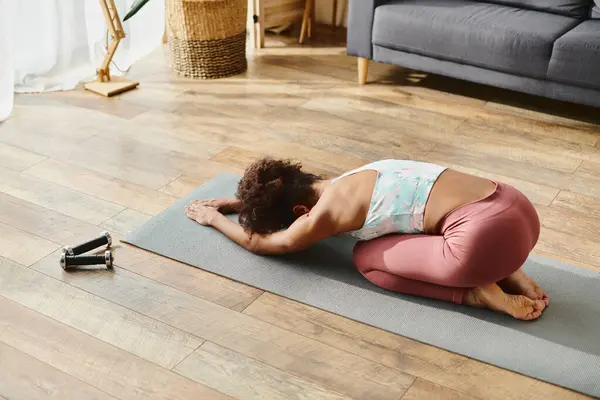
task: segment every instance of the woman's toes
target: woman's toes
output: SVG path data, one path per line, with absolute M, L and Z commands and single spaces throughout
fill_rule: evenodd
M 531 299 L 536 300 L 541 300 L 543 297 L 543 292 L 540 287 L 539 287 L 535 281 L 528 277 L 527 276 L 523 283 L 524 284 L 526 288 L 526 292 L 521 294 L 523 294 Z
M 546 307 L 546 305 L 544 301 L 542 300 L 535 300 L 534 303 L 534 310 L 542 312 Z
M 539 318 L 543 312 L 534 304 L 531 305 L 526 307 L 526 310 L 521 314 L 521 318 L 518 319 L 527 320 L 533 320 Z
M 541 315 L 542 314 L 541 311 L 533 311 L 532 313 L 528 314 L 526 320 L 533 320 L 539 318 Z
M 515 295 L 523 295 L 533 300 L 542 300 L 544 294 L 542 290 L 533 279 L 528 276 L 520 269 L 519 269 L 505 279 L 499 282 L 500 287 L 507 293 Z
M 533 320 L 539 318 L 542 314 L 542 313 L 545 308 L 545 303 L 541 300 L 535 300 L 532 305 L 530 309 L 530 307 L 528 307 L 528 312 L 525 319 L 528 320 Z
M 531 287 L 535 293 L 535 299 L 539 299 L 542 300 L 545 294 L 544 292 L 538 284 L 534 280 L 529 277 L 528 277 Z
M 542 293 L 539 291 L 535 289 L 529 289 L 525 294 L 525 296 L 533 300 L 541 300 L 542 298 Z
M 540 317 L 546 305 L 543 300 L 535 300 L 523 295 L 511 295 L 503 292 L 498 285 L 493 284 L 485 286 L 470 289 L 465 296 L 464 300 L 464 304 L 477 307 L 482 307 L 506 313 L 517 319 L 524 320 L 533 320 Z
M 509 307 L 508 313 L 515 318 L 523 320 L 531 320 L 536 319 L 540 317 L 545 307 L 544 301 L 540 300 L 533 300 L 525 296 L 521 295 L 509 295 L 510 299 L 511 307 Z

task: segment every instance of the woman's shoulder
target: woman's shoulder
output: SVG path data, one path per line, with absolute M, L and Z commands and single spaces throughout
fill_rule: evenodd
M 361 184 L 354 180 L 359 177 L 355 176 L 338 184 L 329 186 L 324 192 L 311 212 L 314 222 L 319 225 L 323 223 L 331 225 L 337 233 L 353 230 L 357 220 L 364 219 L 362 212 L 370 201 L 370 194 L 367 198 L 360 193 Z

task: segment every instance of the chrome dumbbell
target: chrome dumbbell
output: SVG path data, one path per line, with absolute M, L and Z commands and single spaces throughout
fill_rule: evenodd
M 60 261 L 60 265 L 64 270 L 68 270 L 78 266 L 97 265 L 106 265 L 107 268 L 112 268 L 113 264 L 113 257 L 111 252 L 107 250 L 104 254 L 96 255 L 83 255 L 73 256 L 66 253 L 62 253 Z
M 108 249 L 112 244 L 112 240 L 111 236 L 108 232 L 104 232 L 101 236 L 73 247 L 69 246 L 65 246 L 63 249 L 63 253 L 72 256 L 76 256 L 87 252 L 95 249 L 105 245 Z

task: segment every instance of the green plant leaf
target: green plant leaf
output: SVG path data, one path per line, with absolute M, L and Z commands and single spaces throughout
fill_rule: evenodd
M 126 21 L 135 15 L 149 0 L 136 0 L 129 11 L 124 18 L 123 21 Z

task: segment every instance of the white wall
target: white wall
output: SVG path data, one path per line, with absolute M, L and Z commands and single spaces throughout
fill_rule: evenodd
M 315 17 L 318 23 L 331 24 L 332 20 L 332 16 L 333 0 L 314 0 L 315 4 Z M 346 26 L 346 20 L 348 0 L 338 0 L 338 25 L 343 22 L 342 26 Z M 344 14 L 342 17 L 342 12 Z

